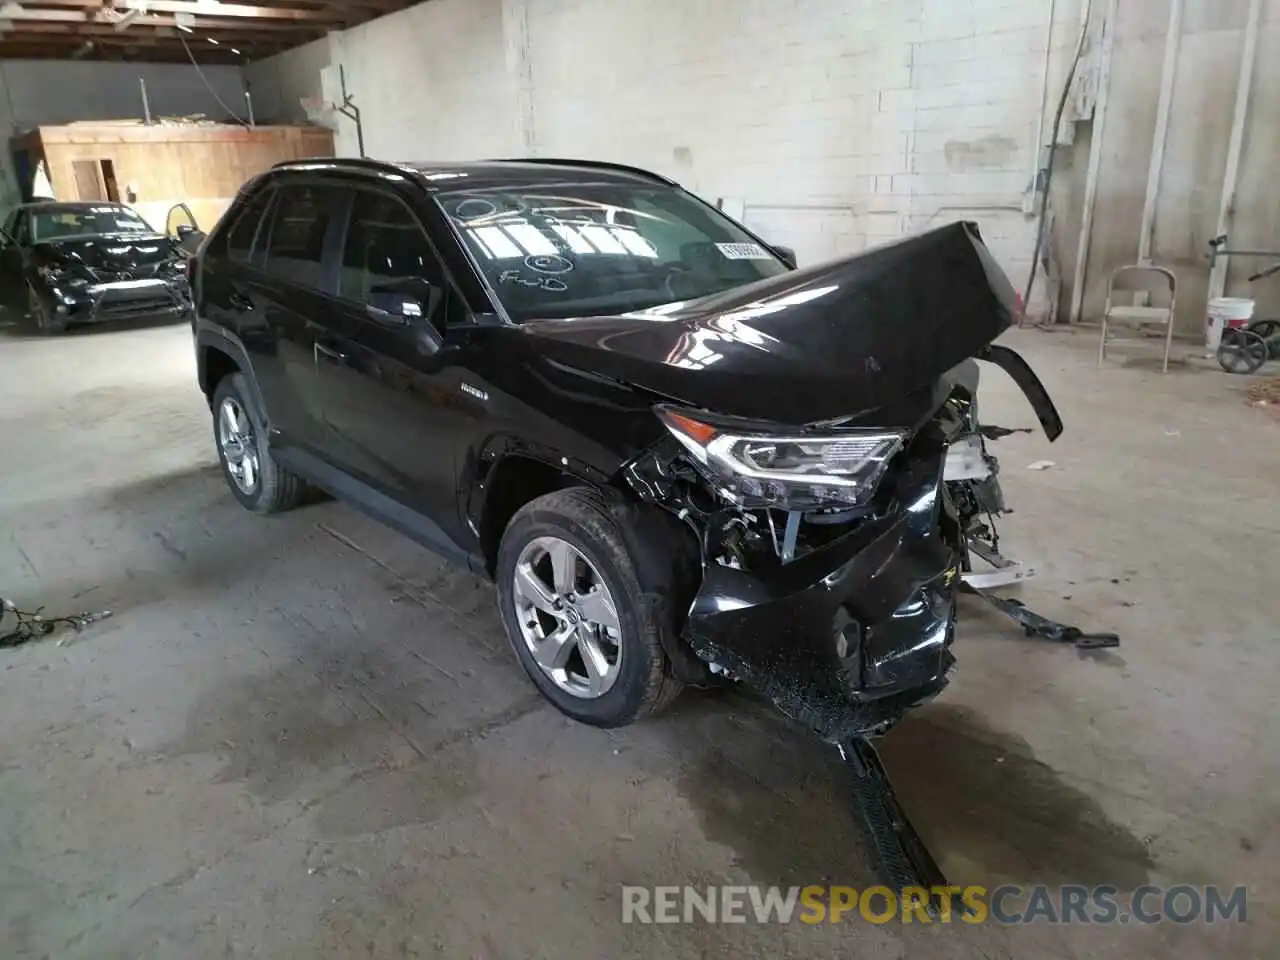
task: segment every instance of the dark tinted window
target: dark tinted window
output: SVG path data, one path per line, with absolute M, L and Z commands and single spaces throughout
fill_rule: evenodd
M 360 191 L 356 195 L 345 242 L 339 284 L 340 295 L 398 315 L 413 315 L 427 307 L 424 287 L 413 285 L 413 280 L 425 280 L 443 293 L 443 276 L 423 230 L 405 205 L 391 196 L 370 191 Z
M 26 211 L 20 211 L 17 215 L 14 227 L 14 236 L 17 243 L 26 245 L 29 241 L 29 217 Z
M 248 261 L 252 255 L 254 242 L 262 216 L 266 210 L 273 192 L 269 189 L 260 191 L 248 201 L 234 222 L 227 235 L 227 255 L 232 259 L 238 261 Z
M 321 282 L 321 264 L 325 237 L 341 192 L 339 187 L 298 185 L 279 188 L 273 215 L 265 268 L 271 273 L 301 285 L 319 287 Z

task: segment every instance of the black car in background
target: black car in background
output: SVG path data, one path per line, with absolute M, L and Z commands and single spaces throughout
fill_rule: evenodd
M 43 333 L 58 333 L 73 325 L 126 317 L 161 315 L 185 317 L 191 306 L 185 266 L 193 233 L 172 237 L 159 233 L 128 206 L 109 202 L 66 202 L 44 201 L 22 205 L 11 211 L 0 228 L 0 303 L 11 309 L 24 309 Z
M 835 740 L 882 729 L 945 685 L 949 673 L 959 574 L 966 564 L 966 531 L 1000 509 L 995 476 L 961 489 L 945 479 L 948 447 L 981 439 L 977 410 L 978 358 L 1003 366 L 1026 393 L 1051 439 L 1062 430 L 1053 404 L 1024 360 L 991 342 L 1012 323 L 1015 293 L 972 224 L 957 223 L 832 263 L 795 270 L 793 258 L 662 176 L 614 164 L 550 160 L 404 166 L 351 159 L 284 163 L 248 184 L 195 256 L 193 325 L 200 386 L 209 401 L 217 448 L 231 492 L 249 509 L 265 514 L 294 506 L 307 483 L 317 485 L 497 583 L 501 617 L 516 655 L 532 681 L 561 711 L 584 722 L 613 727 L 658 710 L 683 686 L 726 676 L 748 683 L 825 737 Z

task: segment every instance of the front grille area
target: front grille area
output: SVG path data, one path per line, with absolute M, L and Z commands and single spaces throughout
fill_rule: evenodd
M 150 279 L 158 275 L 159 263 L 139 265 L 125 269 L 96 267 L 88 269 L 95 282 L 106 283 L 139 279 Z
M 99 307 L 98 314 L 99 318 L 140 316 L 165 312 L 175 308 L 179 305 L 177 300 L 166 295 L 156 296 L 150 296 L 119 300 L 104 300 Z

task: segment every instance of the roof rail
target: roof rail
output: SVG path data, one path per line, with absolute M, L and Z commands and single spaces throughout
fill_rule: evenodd
M 574 166 L 579 167 L 612 170 L 634 174 L 672 186 L 678 186 L 676 181 L 650 170 L 630 165 L 606 161 L 565 158 L 533 157 L 521 158 L 492 158 L 491 162 L 528 163 L 535 164 Z
M 394 172 L 402 175 L 406 172 L 405 168 L 395 163 L 367 158 L 335 157 L 314 157 L 281 161 L 274 164 L 271 169 L 280 169 L 294 167 L 302 167 L 318 164 L 331 164 L 342 167 L 357 167 L 384 172 Z

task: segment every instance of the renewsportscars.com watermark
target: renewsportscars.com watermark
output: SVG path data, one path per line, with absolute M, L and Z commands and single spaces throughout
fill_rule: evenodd
M 1241 923 L 1247 921 L 1247 891 L 1243 886 L 1227 890 L 1213 886 L 1140 886 L 1125 894 L 1116 886 L 1041 886 L 1003 885 L 990 889 L 980 886 L 908 887 L 899 892 L 882 885 L 861 889 L 845 886 L 766 887 L 758 886 L 622 886 L 622 922 L 630 924 L 729 923 L 787 924 L 797 922 L 813 925 L 861 920 L 872 923 L 927 923 L 1072 924 Z M 937 914 L 931 916 L 927 906 L 931 895 L 940 903 Z

